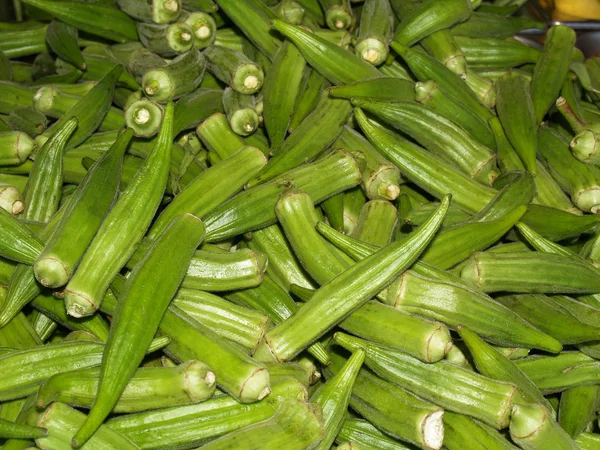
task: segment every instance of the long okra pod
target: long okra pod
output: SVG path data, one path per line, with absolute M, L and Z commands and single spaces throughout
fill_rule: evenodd
M 351 99 L 354 98 L 362 98 L 383 101 L 414 100 L 415 96 L 414 92 L 415 88 L 415 83 L 409 80 L 387 77 L 373 78 L 367 79 L 339 86 L 329 87 L 329 95 L 334 97 Z
M 69 314 L 78 317 L 89 315 L 97 310 L 110 282 L 129 258 L 149 226 L 165 190 L 168 175 L 173 128 L 173 105 L 168 103 L 160 133 L 155 142 L 153 150 L 106 217 L 83 257 L 77 272 L 69 282 L 66 289 L 65 302 Z M 96 270 L 99 264 L 105 268 L 101 271 Z M 107 248 L 111 248 L 112 252 L 107 252 Z

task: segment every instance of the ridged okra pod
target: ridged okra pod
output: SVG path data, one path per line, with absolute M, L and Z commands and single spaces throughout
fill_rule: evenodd
M 308 161 L 312 160 L 328 147 L 340 134 L 352 110 L 350 103 L 346 100 L 329 98 L 326 91 L 324 91 L 319 102 L 314 109 L 282 144 L 275 155 L 270 159 L 268 165 L 254 179 L 250 181 L 249 186 L 253 186 L 270 180 Z
M 143 76 L 142 83 L 145 94 L 156 102 L 163 103 L 178 98 L 195 90 L 201 83 L 206 65 L 206 61 L 203 55 L 199 50 L 194 48 L 176 58 L 166 66 L 150 69 Z
M 470 69 L 491 71 L 497 69 L 510 69 L 528 63 L 536 63 L 540 55 L 540 51 L 532 47 L 513 40 L 504 40 L 488 38 L 470 38 L 457 36 L 455 39 L 463 51 L 467 59 Z
M 519 397 L 517 387 L 513 384 L 496 381 L 450 363 L 443 361 L 432 363 L 425 363 L 383 345 L 361 339 L 342 333 L 336 333 L 334 337 L 337 343 L 349 350 L 365 349 L 366 354 L 365 363 L 380 377 L 401 387 L 426 400 L 439 405 L 445 409 L 475 417 L 498 430 L 508 426 L 511 407 Z
M 236 134 L 243 136 L 251 135 L 256 130 L 259 125 L 259 116 L 256 107 L 256 99 L 251 95 L 239 93 L 230 88 L 226 88 L 223 93 L 223 108 L 232 129 Z
M 5 419 L 0 418 L 0 438 L 5 439 L 36 439 L 44 437 L 48 435 L 48 431 L 44 428 L 34 426 L 26 424 L 15 423 Z
M 511 413 L 510 432 L 510 438 L 524 450 L 530 450 L 544 448 L 552 448 L 564 450 L 575 450 L 580 448 L 552 417 L 550 413 L 541 405 L 536 403 L 520 404 L 514 406 Z
M 136 26 L 140 41 L 147 49 L 163 57 L 173 57 L 191 50 L 193 46 L 193 32 L 190 26 L 183 22 L 178 22 L 171 24 L 154 24 L 137 22 Z
M 139 21 L 153 23 L 170 23 L 175 21 L 181 13 L 181 4 L 180 0 L 151 0 L 150 2 L 142 0 L 117 0 L 118 7 L 131 17 Z
M 600 271 L 589 264 L 571 257 L 542 252 L 519 252 L 497 253 L 480 252 L 473 255 L 461 269 L 461 277 L 477 286 L 485 292 L 499 292 L 497 291 L 540 293 L 600 293 Z
M 290 133 L 297 128 L 300 123 L 309 115 L 317 104 L 322 91 L 330 85 L 329 81 L 317 71 L 306 65 L 300 87 L 300 94 L 297 99 L 288 129 Z
M 169 407 L 163 409 L 119 416 L 111 419 L 106 423 L 109 427 L 125 435 L 135 443 L 140 449 L 154 449 L 168 447 L 178 447 L 198 445 L 202 445 L 217 437 L 272 417 L 280 398 L 288 398 L 307 399 L 306 389 L 295 380 L 288 379 L 279 383 L 273 384 L 273 393 L 262 401 L 251 404 L 241 404 L 231 397 L 224 395 L 216 396 L 204 402 L 186 406 Z
M 181 17 L 186 24 L 189 25 L 193 33 L 193 43 L 194 47 L 201 50 L 211 45 L 215 41 L 217 29 L 215 21 L 211 15 L 207 13 L 198 11 L 189 13 L 186 11 Z
M 379 246 L 384 246 L 390 242 L 397 223 L 398 215 L 396 207 L 391 203 L 384 200 L 372 200 L 365 203 L 362 207 L 359 214 L 357 225 L 353 233 L 353 237 L 368 243 Z
M 43 245 L 33 232 L 29 228 L 8 212 L 1 208 L 0 213 L 0 227 L 2 230 L 2 239 L 0 243 L 0 256 L 10 260 L 27 264 L 32 264 L 43 248 Z
M 13 110 L 6 120 L 11 127 L 16 130 L 22 131 L 31 136 L 36 136 L 46 130 L 48 122 L 46 116 L 30 107 L 20 107 Z
M 392 132 L 367 117 L 360 108 L 356 108 L 354 114 L 362 130 L 373 145 L 385 156 L 400 168 L 402 174 L 429 193 L 439 199 L 448 193 L 452 193 L 453 201 L 468 210 L 476 212 L 483 208 L 491 199 L 494 194 L 493 190 L 474 181 L 460 170 L 448 165 L 445 160 L 429 153 L 420 147 Z
M 223 112 L 222 103 L 222 90 L 199 88 L 192 92 L 183 96 L 175 103 L 174 120 L 174 136 L 178 135 L 185 130 L 190 130 L 207 120 L 212 114 Z
M 361 57 L 364 61 L 377 66 L 384 62 L 387 58 L 389 53 L 389 42 L 392 36 L 394 20 L 391 8 L 388 0 L 367 0 L 364 5 L 360 19 L 360 27 L 355 46 L 355 53 Z
M 36 142 L 27 135 L 27 134 L 20 131 L 8 131 L 0 133 L 0 162 L 2 166 L 11 165 L 18 166 L 25 162 L 29 156 L 36 147 Z
M 33 55 L 47 50 L 47 44 L 46 37 L 47 25 L 37 22 L 36 26 L 15 30 L 4 30 L 0 31 L 0 50 L 4 53 L 7 58 L 12 59 Z M 13 64 L 13 81 L 16 70 Z
M 78 317 L 89 315 L 97 311 L 110 282 L 129 258 L 146 231 L 164 193 L 170 164 L 170 151 L 173 134 L 173 104 L 168 104 L 166 109 L 162 127 L 151 152 L 140 169 L 128 185 L 104 220 L 85 253 L 76 273 L 66 287 L 65 303 L 69 314 Z M 104 271 L 96 271 L 97 265 L 103 265 Z M 107 251 L 108 247 L 113 251 Z
M 369 449 L 374 448 L 385 450 L 406 450 L 410 447 L 394 439 L 377 429 L 369 422 L 363 419 L 347 418 L 344 422 L 336 440 L 338 443 L 346 441 L 351 443 L 353 450 L 357 445 L 359 450 L 363 448 Z
M 212 396 L 215 389 L 215 375 L 205 363 L 192 360 L 174 367 L 160 368 L 142 368 L 137 370 L 129 380 L 127 385 L 113 409 L 115 413 L 129 413 L 182 405 L 204 401 Z M 92 368 L 66 372 L 55 375 L 43 382 L 37 393 L 35 405 L 39 408 L 47 408 L 51 403 L 59 402 L 87 409 L 91 407 L 94 401 L 100 380 L 100 368 Z
M 420 103 L 427 106 L 443 115 L 462 127 L 474 138 L 490 149 L 495 149 L 496 142 L 493 134 L 488 125 L 470 110 L 461 104 L 454 101 L 440 89 L 435 81 L 416 82 L 415 89 L 415 100 Z
M 465 448 L 483 450 L 516 450 L 516 447 L 509 440 L 493 428 L 479 421 L 462 414 L 446 411 L 444 415 L 444 446 L 449 450 L 458 450 Z
M 354 105 L 372 113 L 389 123 L 394 127 L 406 133 L 433 152 L 457 166 L 472 178 L 484 184 L 490 184 L 497 176 L 495 154 L 488 148 L 476 141 L 461 128 L 434 110 L 416 102 L 399 102 L 393 103 L 371 102 L 360 100 L 354 100 Z
M 531 83 L 531 95 L 536 119 L 538 124 L 541 123 L 544 117 L 556 99 L 563 85 L 567 75 L 571 61 L 576 36 L 574 30 L 564 25 L 554 25 L 548 32 L 543 51 L 535 66 Z
M 439 227 L 449 204 L 449 197 L 445 197 L 439 208 L 425 225 L 404 242 L 390 244 L 378 252 L 354 265 L 321 287 L 315 294 L 309 303 L 288 320 L 268 332 L 265 336 L 265 341 L 277 359 L 286 360 L 294 356 L 333 325 L 339 322 L 346 316 L 388 285 L 398 274 L 415 260 L 429 242 Z M 367 278 L 372 281 L 369 286 L 361 286 Z M 299 328 L 303 330 L 302 334 L 298 333 Z
M 99 386 L 95 401 L 88 417 L 73 439 L 73 444 L 77 448 L 84 444 L 95 432 L 116 404 L 128 381 L 143 358 L 143 349 L 148 345 L 158 328 L 162 317 L 183 278 L 193 252 L 204 238 L 205 230 L 199 218 L 188 214 L 178 215 L 149 248 L 145 258 L 134 268 L 123 290 L 113 318 L 111 329 L 104 353 Z M 162 270 L 163 264 L 171 268 L 167 274 Z M 132 348 L 130 342 L 137 342 L 137 348 Z
M 323 423 L 325 430 L 324 436 L 315 448 L 317 450 L 322 450 L 329 449 L 333 443 L 343 424 L 352 390 L 356 379 L 365 359 L 365 352 L 361 349 L 357 349 L 346 362 L 340 371 L 323 385 L 311 396 L 310 402 L 320 406 L 322 410 Z
M 595 418 L 595 412 L 598 407 L 600 399 L 600 386 L 577 386 L 562 392 L 559 407 L 558 423 L 572 438 L 576 438 Z
M 363 368 L 359 373 L 355 382 L 349 404 L 355 410 L 376 427 L 391 436 L 404 442 L 408 442 L 424 449 L 441 449 L 444 433 L 444 428 L 442 420 L 444 412 L 441 408 L 423 400 L 389 382 L 382 379 Z M 332 364 L 324 369 L 328 378 L 341 370 L 346 360 L 337 353 L 332 355 Z
M 101 223 L 116 197 L 121 177 L 121 168 L 123 156 L 132 136 L 131 131 L 127 131 L 120 135 L 112 146 L 94 165 L 88 172 L 74 194 L 66 208 L 60 221 L 48 239 L 43 251 L 38 257 L 34 266 L 36 277 L 44 286 L 55 288 L 65 285 L 69 280 L 88 245 L 92 240 Z
M 16 107 L 23 106 L 32 106 L 35 91 L 20 84 L 7 81 L 0 81 L 0 92 L 1 96 L 0 105 L 0 113 L 5 114 L 10 114 Z
M 364 61 L 359 57 L 329 41 L 299 27 L 291 25 L 279 20 L 272 20 L 271 25 L 295 44 L 310 65 L 322 75 L 335 85 L 344 84 L 359 80 L 381 76 L 380 72 L 372 65 Z
M 350 99 L 355 98 L 361 98 L 382 101 L 390 101 L 415 100 L 415 82 L 388 76 L 385 77 L 373 78 L 362 80 L 344 85 L 329 87 L 329 95 L 333 97 Z
M 78 44 L 78 35 L 77 28 L 54 19 L 48 26 L 46 33 L 46 39 L 50 47 L 55 54 L 62 59 L 74 65 L 81 70 L 85 70 L 86 66 L 85 61 Z
M 286 40 L 281 46 L 273 59 L 273 65 L 266 75 L 263 93 L 264 108 L 263 112 L 264 122 L 272 147 L 275 152 L 279 149 L 285 139 L 300 91 L 303 75 L 306 65 L 306 61 L 295 45 Z
M 342 150 L 336 150 L 314 163 L 304 165 L 281 175 L 268 182 L 244 191 L 218 207 L 204 218 L 204 222 L 207 229 L 207 241 L 212 242 L 221 240 L 242 233 L 267 226 L 276 222 L 274 207 L 281 193 L 292 185 L 307 192 L 315 202 L 319 202 L 336 193 L 358 184 L 361 177 L 359 168 L 355 160 L 346 152 Z
M 216 45 L 213 45 L 204 50 L 203 54 L 206 59 L 207 69 L 210 72 L 218 79 L 225 83 L 238 92 L 244 94 L 253 94 L 260 90 L 264 82 L 264 74 L 263 70 L 257 63 L 250 60 L 244 53 L 240 52 Z
M 451 29 L 452 34 L 456 36 L 463 36 L 477 38 L 488 38 L 505 39 L 510 38 L 520 31 L 527 29 L 539 29 L 543 30 L 546 25 L 535 20 L 531 20 L 513 16 L 507 16 L 486 12 L 473 11 L 470 16 L 469 20 L 453 26 Z

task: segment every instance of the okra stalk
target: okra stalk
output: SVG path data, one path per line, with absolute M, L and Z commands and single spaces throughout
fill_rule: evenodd
M 20 131 L 9 131 L 0 133 L 0 165 L 19 165 L 25 162 L 36 146 L 35 141 L 31 139 L 28 135 Z
M 143 137 L 150 137 L 155 135 L 159 130 L 163 112 L 161 107 L 148 99 L 140 99 L 129 104 L 125 109 L 125 123 L 127 127 L 131 128 L 136 136 Z
M 244 136 L 250 135 L 255 131 L 259 124 L 259 117 L 256 110 L 255 99 L 252 95 L 241 94 L 227 87 L 223 93 L 223 102 L 224 110 L 233 131 L 237 134 Z
M 182 10 L 180 0 L 151 0 L 150 2 L 143 0 L 117 0 L 118 7 L 131 17 L 139 21 L 153 23 L 170 23 L 175 21 L 180 15 Z
M 139 35 L 139 39 L 147 49 L 161 56 L 166 57 L 174 56 L 191 50 L 193 46 L 193 31 L 189 25 L 182 22 L 178 22 L 171 24 L 153 24 L 137 22 L 136 28 Z
M 390 5 L 388 0 L 370 0 L 365 2 L 361 15 L 359 32 L 355 46 L 355 53 L 368 63 L 378 66 L 386 60 L 389 53 L 389 41 L 391 40 L 393 28 L 393 17 Z
M 217 78 L 227 84 L 233 89 L 242 94 L 253 94 L 258 91 L 262 87 L 264 80 L 264 73 L 262 69 L 259 65 L 252 61 L 242 53 L 223 47 L 212 45 L 206 49 L 203 53 L 206 59 L 207 69 L 210 72 Z

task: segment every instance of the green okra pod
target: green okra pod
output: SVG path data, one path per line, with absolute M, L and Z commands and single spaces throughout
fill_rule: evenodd
M 387 59 L 389 52 L 389 42 L 392 36 L 394 21 L 390 5 L 388 0 L 370 0 L 365 2 L 360 18 L 359 32 L 357 38 L 355 46 L 355 53 L 360 56 L 363 60 L 376 66 L 380 65 Z
M 310 402 L 320 406 L 322 411 L 325 434 L 315 449 L 322 450 L 330 448 L 343 425 L 344 416 L 346 415 L 348 405 L 354 384 L 365 358 L 365 351 L 358 348 L 346 362 L 343 368 L 338 372 L 322 386 L 311 396 Z
M 239 93 L 230 88 L 226 88 L 223 93 L 223 108 L 232 130 L 237 134 L 243 136 L 247 136 L 253 133 L 259 125 L 259 116 L 256 109 L 255 98 L 251 95 Z
M 166 109 L 161 130 L 152 150 L 141 167 L 105 218 L 86 251 L 76 273 L 67 284 L 65 299 L 67 311 L 76 318 L 89 315 L 97 310 L 110 282 L 129 258 L 146 231 L 154 215 L 165 190 L 170 162 L 170 150 L 173 137 L 173 106 L 171 102 Z M 103 265 L 104 271 L 96 271 L 98 264 Z M 109 246 L 113 251 L 107 252 Z
M 382 200 L 371 200 L 363 205 L 359 214 L 357 225 L 352 234 L 355 238 L 381 247 L 389 243 L 391 240 L 393 232 L 396 227 L 398 213 L 395 207 L 392 203 Z
M 542 30 L 547 26 L 539 21 L 512 16 L 505 16 L 481 11 L 473 11 L 470 16 L 469 20 L 455 25 L 451 29 L 451 33 L 456 36 L 462 36 L 476 38 L 489 38 L 504 39 L 511 38 L 520 31 L 528 29 L 533 29 Z
M 117 0 L 118 7 L 131 17 L 138 21 L 154 23 L 171 23 L 178 19 L 181 13 L 181 5 L 179 0 L 168 0 L 164 1 L 156 0 L 147 1 L 141 0 Z
M 0 105 L 0 113 L 5 114 L 10 114 L 17 106 L 25 106 L 29 107 L 33 105 L 33 99 L 35 91 L 29 88 L 19 84 L 7 81 L 0 81 L 0 92 L 1 96 Z
M 576 444 L 579 445 L 582 450 L 592 450 L 600 443 L 600 439 L 598 434 L 586 432 L 582 432 L 584 433 L 579 434 L 575 439 Z
M 0 346 L 6 348 L 12 349 L 10 350 L 31 348 L 42 344 L 42 342 L 30 323 L 23 313 L 17 313 L 14 318 L 1 328 L 0 329 Z M 3 302 L 6 297 L 6 288 L 3 286 L 0 290 L 0 298 Z M 6 354 L 10 352 L 5 351 L 1 354 Z
M 48 26 L 38 22 L 38 24 L 33 28 L 17 30 L 4 30 L 0 31 L 0 49 L 8 59 L 13 59 L 38 54 L 36 53 L 47 51 L 46 32 Z M 12 64 L 13 68 L 13 81 L 15 81 L 14 76 L 17 67 Z
M 133 374 L 113 410 L 117 413 L 129 413 L 201 402 L 211 397 L 215 389 L 215 375 L 206 364 L 199 361 L 192 360 L 178 366 L 165 368 L 145 368 L 139 369 Z M 59 402 L 78 407 L 89 409 L 93 404 L 100 381 L 100 368 L 90 368 L 56 374 L 44 381 L 37 392 L 36 401 L 36 407 L 46 409 L 51 403 Z
M 184 14 L 184 23 L 188 24 L 192 30 L 193 34 L 193 46 L 198 49 L 203 49 L 209 46 L 215 41 L 217 29 L 215 21 L 210 14 L 203 12 L 193 12 L 188 14 Z
M 190 26 L 183 22 L 178 22 L 171 24 L 154 24 L 137 22 L 136 28 L 139 35 L 139 39 L 147 49 L 163 57 L 171 57 L 191 50 L 193 46 L 193 32 Z
M 490 149 L 495 149 L 495 141 L 494 136 L 488 125 L 470 110 L 461 104 L 454 101 L 448 96 L 440 90 L 436 82 L 431 81 L 419 82 L 415 84 L 415 100 L 420 103 L 427 106 L 443 115 L 462 127 L 474 138 Z
M 292 0 L 283 0 L 273 7 L 272 6 L 272 10 L 277 16 L 277 17 L 291 24 L 296 25 L 300 25 L 304 18 L 304 8 L 298 3 Z
M 598 216 L 591 214 L 581 215 L 577 215 L 558 209 L 547 206 L 530 204 L 525 214 L 521 217 L 520 222 L 528 226 L 547 239 L 554 241 L 559 241 L 585 233 L 591 230 L 597 224 Z
M 381 250 L 352 266 L 317 290 L 310 303 L 306 305 L 291 318 L 265 334 L 265 340 L 270 350 L 278 359 L 285 360 L 294 356 L 302 349 L 325 332 L 330 326 L 339 322 L 346 316 L 388 285 L 395 276 L 414 261 L 429 242 L 439 227 L 449 204 L 449 197 L 445 197 L 439 208 L 425 225 L 404 242 L 390 244 Z M 359 287 L 367 277 L 372 283 L 367 287 Z M 296 329 L 303 329 L 302 334 L 296 333 Z M 321 318 L 315 322 L 315 315 Z
M 318 102 L 322 91 L 330 85 L 329 81 L 317 71 L 308 66 L 305 67 L 300 86 L 299 95 L 297 98 L 294 109 L 288 128 L 289 133 L 294 131 L 298 126 L 312 111 Z
M 25 424 L 15 423 L 5 419 L 0 418 L 0 438 L 5 439 L 38 439 L 47 436 L 48 432 L 45 428 L 42 428 Z
M 423 400 L 404 390 L 376 376 L 363 367 L 357 376 L 349 403 L 351 407 L 372 424 L 389 435 L 404 442 L 408 442 L 424 449 L 441 449 L 444 433 L 444 428 L 442 420 L 444 412 L 441 408 Z M 328 378 L 341 370 L 345 361 L 339 354 L 335 352 L 332 356 L 332 364 L 324 369 Z
M 58 327 L 58 323 L 49 317 L 42 313 L 37 310 L 31 313 L 31 317 L 32 326 L 42 341 L 47 341 Z
M 473 255 L 461 269 L 461 277 L 477 286 L 485 292 L 493 292 L 502 291 L 528 293 L 595 293 L 600 292 L 600 272 L 588 263 L 571 257 L 544 252 L 520 252 L 494 253 L 480 252 Z
M 350 28 L 353 18 L 353 12 L 350 4 L 350 0 L 318 0 L 325 15 L 325 21 L 327 26 L 332 30 L 340 30 Z
M 31 136 L 36 136 L 46 130 L 48 123 L 46 116 L 32 108 L 28 107 L 20 107 L 11 112 L 7 119 L 7 123 L 16 130 L 22 131 Z
M 571 438 L 559 425 L 552 417 L 550 413 L 542 405 L 535 403 L 529 404 L 519 404 L 514 406 L 511 413 L 510 432 L 511 439 L 523 449 L 527 450 L 541 448 L 552 448 L 570 450 L 574 450 L 579 448 Z
M 359 57 L 315 34 L 298 27 L 279 20 L 273 20 L 270 25 L 293 42 L 311 66 L 332 83 L 337 85 L 382 76 L 376 68 Z
M 0 133 L 0 162 L 3 166 L 8 165 L 19 165 L 26 161 L 29 156 L 36 147 L 36 143 L 26 134 L 20 131 L 8 131 Z
M 356 228 L 361 208 L 367 201 L 365 194 L 361 188 L 356 187 L 345 192 L 343 198 L 343 231 L 350 236 Z
M 531 83 L 531 95 L 537 124 L 541 123 L 544 117 L 556 99 L 565 80 L 569 69 L 576 36 L 574 30 L 561 24 L 551 27 L 547 34 L 547 39 L 545 42 L 544 48 L 535 66 Z
M 212 115 L 198 125 L 196 132 L 199 138 L 209 151 L 209 154 L 216 158 L 215 161 L 219 161 L 232 155 L 242 148 L 245 144 L 244 140 L 232 130 L 224 113 L 218 112 Z M 219 103 L 222 105 L 222 101 Z
M 189 214 L 184 214 L 176 217 L 150 247 L 145 258 L 136 265 L 128 279 L 113 317 L 110 334 L 106 345 L 96 399 L 88 417 L 73 439 L 73 444 L 77 448 L 84 444 L 95 432 L 116 404 L 127 383 L 144 356 L 138 349 L 144 349 L 149 343 L 158 328 L 161 319 L 182 280 L 194 250 L 204 238 L 205 231 L 200 219 Z M 160 269 L 164 263 L 170 268 L 169 274 Z M 132 348 L 130 342 L 138 342 L 138 348 Z
M 276 383 L 279 380 L 291 377 L 295 379 L 308 389 L 310 385 L 314 380 L 311 379 L 311 373 L 299 364 L 297 363 L 287 363 L 265 362 L 265 365 L 270 374 L 272 383 Z
M 226 395 L 216 396 L 204 402 L 186 406 L 170 407 L 158 410 L 134 414 L 123 415 L 110 419 L 106 424 L 112 429 L 125 435 L 141 449 L 154 449 L 172 446 L 176 447 L 202 445 L 217 437 L 272 417 L 278 402 L 280 398 L 294 398 L 307 400 L 306 388 L 295 380 L 289 379 L 273 384 L 273 393 L 262 401 L 251 404 L 241 404 L 231 397 Z
M 33 164 L 24 193 L 25 208 L 23 212 L 23 218 L 47 223 L 58 209 L 63 181 L 63 153 L 68 141 L 72 137 L 75 130 L 78 125 L 78 121 L 75 117 L 71 117 L 56 128 L 55 132 L 41 148 Z
M 597 410 L 600 399 L 600 386 L 577 386 L 562 392 L 559 407 L 558 423 L 572 438 L 576 438 L 595 418 L 595 411 Z
M 71 25 L 80 30 L 101 37 L 119 42 L 133 41 L 138 40 L 138 35 L 135 28 L 135 22 L 126 14 L 114 6 L 106 5 L 100 3 L 76 2 L 67 1 L 59 3 L 48 0 L 27 0 L 26 4 L 42 10 L 65 23 Z M 98 20 L 101 16 L 102 20 Z
M 260 90 L 264 82 L 264 73 L 262 68 L 257 64 L 240 52 L 216 45 L 213 45 L 204 50 L 203 54 L 206 59 L 206 69 L 218 79 L 225 83 L 238 92 L 244 94 L 253 94 Z
M 364 448 L 368 449 L 375 448 L 383 450 L 405 450 L 409 448 L 408 446 L 378 430 L 371 423 L 364 419 L 346 418 L 335 442 L 350 441 L 352 446 L 351 450 L 358 446 L 358 450 Z
M 462 414 L 446 411 L 443 418 L 444 424 L 444 446 L 450 450 L 458 450 L 467 446 L 471 449 L 490 450 L 515 450 L 516 448 L 513 444 L 495 429 L 479 421 Z
M 201 11 L 209 13 L 215 13 L 218 9 L 218 5 L 211 0 L 181 0 L 181 5 L 183 10 L 190 11 Z
M 494 198 L 479 212 L 469 218 L 468 222 L 484 222 L 498 220 L 504 217 L 519 208 L 530 204 L 534 197 L 536 188 L 534 178 L 531 174 L 525 171 L 510 171 L 502 174 L 496 181 L 493 186 L 499 191 Z
M 334 97 L 347 99 L 358 98 L 371 99 L 381 101 L 415 100 L 415 96 L 414 91 L 415 87 L 415 83 L 411 81 L 392 77 L 380 77 L 357 81 L 345 85 L 329 87 L 329 95 Z
M 131 128 L 136 136 L 143 137 L 153 137 L 159 130 L 163 112 L 161 107 L 150 100 L 144 98 L 139 100 L 131 102 L 124 110 L 125 125 L 129 128 Z
M 426 0 L 405 16 L 403 16 L 399 26 L 396 28 L 393 41 L 404 46 L 410 46 L 434 32 L 464 21 L 470 17 L 472 8 L 469 0 L 445 0 L 441 2 L 433 0 Z
M 167 62 L 157 54 L 143 47 L 130 52 L 126 65 L 124 65 L 138 83 L 142 82 L 143 75 L 148 71 L 154 69 L 166 66 Z
M 222 111 L 222 90 L 199 88 L 192 92 L 183 96 L 175 103 L 174 120 L 174 136 L 179 135 L 182 131 L 195 128 L 199 124 L 208 119 L 211 115 Z
M 206 65 L 206 61 L 202 53 L 197 49 L 191 49 L 191 50 L 179 56 L 169 63 L 168 65 L 148 70 L 143 76 L 142 83 L 145 94 L 155 101 L 160 103 L 164 103 L 190 93 L 196 89 L 201 83 L 204 73 Z
M 256 186 L 241 193 L 219 206 L 205 217 L 204 222 L 207 229 L 207 241 L 211 242 L 221 240 L 234 235 L 268 226 L 276 221 L 274 207 L 280 194 L 292 185 L 307 192 L 316 203 L 336 193 L 358 184 L 361 177 L 359 168 L 354 158 L 348 153 L 342 150 L 335 150 L 316 162 L 302 166 L 287 172 L 262 185 Z
M 300 91 L 303 74 L 306 66 L 306 61 L 297 48 L 291 42 L 285 41 L 273 58 L 273 65 L 266 75 L 263 93 L 263 99 L 264 105 L 263 114 L 265 126 L 271 142 L 271 147 L 276 151 L 280 148 L 285 139 Z
M 499 382 L 446 362 L 425 363 L 383 345 L 353 337 L 343 333 L 337 333 L 333 336 L 337 343 L 350 350 L 364 349 L 366 353 L 365 362 L 378 376 L 401 387 L 426 400 L 439 405 L 446 409 L 474 417 L 497 429 L 505 428 L 509 423 L 510 410 L 515 401 L 519 399 L 519 394 L 516 386 L 509 383 Z
M 33 232 L 25 225 L 8 212 L 1 208 L 0 213 L 0 226 L 2 230 L 2 239 L 0 243 L 0 256 L 7 259 L 27 264 L 32 264 L 43 248 L 43 245 Z
M 86 63 L 79 47 L 77 28 L 66 24 L 57 20 L 53 20 L 48 26 L 46 30 L 46 39 L 53 52 L 62 59 L 74 65 L 81 70 L 86 70 Z

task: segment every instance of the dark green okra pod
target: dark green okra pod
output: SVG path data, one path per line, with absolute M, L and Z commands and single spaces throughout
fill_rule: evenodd
M 154 24 L 138 22 L 136 26 L 139 35 L 139 39 L 147 49 L 161 56 L 168 57 L 174 56 L 191 50 L 193 46 L 193 32 L 190 26 L 182 22 L 178 22 L 171 24 Z
M 242 94 L 253 94 L 261 88 L 264 82 L 264 73 L 262 68 L 256 63 L 252 61 L 241 52 L 222 47 L 213 45 L 204 50 L 203 54 L 206 58 L 207 70 L 212 73 L 215 77 L 227 84 L 233 89 Z
M 360 19 L 360 27 L 355 46 L 355 53 L 360 56 L 363 60 L 377 66 L 384 62 L 387 58 L 389 53 L 389 42 L 392 36 L 394 20 L 390 5 L 388 0 L 367 0 L 364 5 Z

